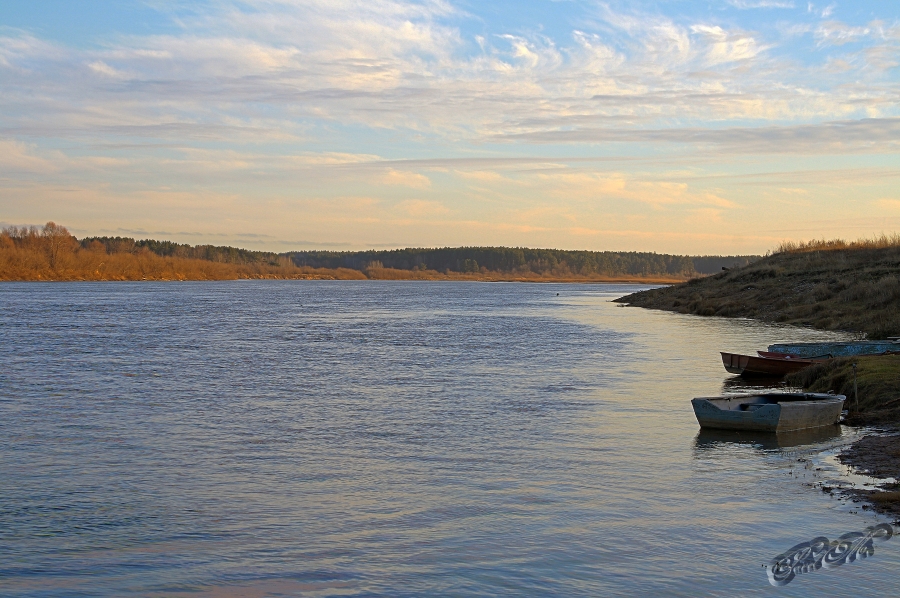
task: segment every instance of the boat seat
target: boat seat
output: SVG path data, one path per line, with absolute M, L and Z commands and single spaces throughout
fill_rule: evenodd
M 753 411 L 760 408 L 765 406 L 765 404 L 755 403 L 741 403 L 738 408 L 742 411 Z

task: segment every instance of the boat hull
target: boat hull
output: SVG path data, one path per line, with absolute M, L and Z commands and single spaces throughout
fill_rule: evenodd
M 692 405 L 699 424 L 704 429 L 739 430 L 762 432 L 782 432 L 815 428 L 834 424 L 839 421 L 845 397 L 841 395 L 801 395 L 810 399 L 797 399 L 798 395 L 785 394 L 782 401 L 778 395 L 744 395 L 733 397 L 720 397 L 696 398 L 692 400 Z
M 788 357 L 761 357 L 721 352 L 722 361 L 725 368 L 728 372 L 746 377 L 782 377 L 813 364 L 814 360 Z
M 900 351 L 900 341 L 894 340 L 886 340 L 884 341 L 862 341 L 827 343 L 779 343 L 768 346 L 768 352 L 786 353 L 798 355 L 802 358 L 808 358 L 820 355 L 829 354 L 835 357 L 849 357 L 863 355 L 892 354 Z

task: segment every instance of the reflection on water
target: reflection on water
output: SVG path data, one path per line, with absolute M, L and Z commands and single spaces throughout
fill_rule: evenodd
M 843 430 L 840 425 L 830 425 L 816 428 L 777 433 L 769 433 L 722 430 L 701 429 L 695 439 L 695 447 L 699 450 L 709 450 L 726 443 L 751 445 L 766 450 L 771 450 L 832 442 L 841 438 Z
M 789 392 L 796 390 L 795 387 L 787 386 L 783 380 L 768 378 L 755 378 L 749 379 L 738 376 L 730 376 L 723 381 L 722 390 L 723 395 L 744 394 L 765 391 L 770 392 L 774 390 Z
M 874 542 L 887 542 L 893 535 L 894 531 L 891 525 L 887 523 L 868 527 L 863 532 L 852 532 L 844 534 L 836 540 L 829 541 L 827 537 L 821 536 L 797 545 L 773 558 L 766 568 L 770 584 L 774 586 L 784 586 L 790 583 L 798 574 L 814 572 L 823 569 L 834 569 L 846 563 L 850 563 L 875 555 Z
M 782 340 L 827 341 L 840 335 L 759 323 L 617 307 L 608 300 L 638 289 L 623 286 L 388 282 L 248 281 L 215 283 L 1 284 L 0 293 L 0 592 L 4 598 L 225 595 L 486 596 L 748 596 L 770 589 L 759 566 L 799 538 L 811 538 L 824 529 L 861 529 L 881 522 L 868 512 L 853 515 L 833 509 L 835 498 L 803 483 L 832 475 L 804 455 L 834 442 L 821 431 L 796 436 L 698 435 L 690 398 L 723 393 L 722 347 L 746 353 Z M 891 543 L 864 570 L 866 584 L 839 576 L 815 576 L 780 591 L 782 598 L 820 591 L 836 595 L 895 595 L 900 553 Z M 726 382 L 727 391 L 752 392 L 747 386 Z M 765 451 L 775 446 L 811 443 L 799 449 Z

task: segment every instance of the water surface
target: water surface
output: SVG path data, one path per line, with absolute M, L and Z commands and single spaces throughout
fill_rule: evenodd
M 4 596 L 481 595 L 580 596 L 654 594 L 678 596 L 835 595 L 882 596 L 896 593 L 900 542 L 880 542 L 873 557 L 799 576 L 783 588 L 770 585 L 764 565 L 800 542 L 862 530 L 886 521 L 811 486 L 830 472 L 810 465 L 818 451 L 850 441 L 854 433 L 842 428 L 785 440 L 700 434 L 688 399 L 743 389 L 721 366 L 718 351 L 750 352 L 776 341 L 834 339 L 836 335 L 743 321 L 688 316 L 618 306 L 609 300 L 637 289 L 627 285 L 559 285 L 387 282 L 244 281 L 228 283 L 3 284 L 0 289 L 0 587 Z

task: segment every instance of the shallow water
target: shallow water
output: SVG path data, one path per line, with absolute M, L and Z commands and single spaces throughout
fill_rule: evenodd
M 247 281 L 228 283 L 3 284 L 0 288 L 0 584 L 3 596 L 493 595 L 577 596 L 659 594 L 678 596 L 829 595 L 884 596 L 898 593 L 900 541 L 878 542 L 871 557 L 799 575 L 783 588 L 770 585 L 764 564 L 798 544 L 820 536 L 833 538 L 886 521 L 813 487 L 823 473 L 809 466 L 810 455 L 853 439 L 847 428 L 780 439 L 699 433 L 689 398 L 742 390 L 742 384 L 723 371 L 717 351 L 752 352 L 776 341 L 830 339 L 838 336 L 745 321 L 694 317 L 618 306 L 609 300 L 639 288 L 626 285 Z

